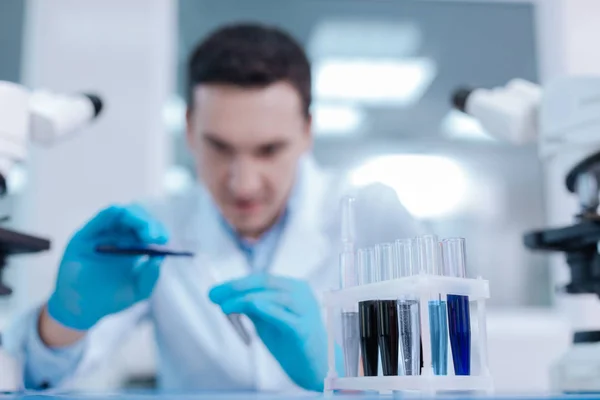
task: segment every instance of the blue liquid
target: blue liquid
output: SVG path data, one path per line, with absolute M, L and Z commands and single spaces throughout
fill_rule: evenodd
M 429 301 L 429 316 L 431 343 L 432 362 L 435 375 L 447 375 L 448 333 L 448 327 L 446 315 L 446 301 L 435 300 L 433 301 Z
M 470 375 L 471 341 L 469 301 L 467 296 L 454 295 L 448 295 L 448 308 L 449 332 L 455 375 Z

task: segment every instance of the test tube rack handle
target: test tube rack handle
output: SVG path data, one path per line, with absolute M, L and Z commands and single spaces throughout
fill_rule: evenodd
M 326 310 L 329 353 L 329 370 L 325 383 L 325 395 L 332 395 L 335 390 L 366 391 L 377 391 L 383 394 L 398 390 L 414 391 L 432 395 L 437 392 L 472 391 L 493 393 L 493 380 L 489 373 L 487 354 L 487 336 L 485 303 L 490 297 L 489 282 L 480 277 L 475 279 L 420 274 L 413 276 L 400 278 L 326 292 L 323 297 L 323 304 Z M 447 294 L 469 296 L 469 301 L 475 303 L 477 310 L 473 315 L 477 319 L 478 331 L 476 342 L 479 353 L 480 374 L 465 376 L 455 376 L 451 375 L 437 376 L 433 374 L 431 347 L 429 340 L 423 340 L 423 369 L 420 375 L 407 376 L 341 377 L 337 376 L 333 354 L 335 343 L 334 325 L 340 309 L 353 306 L 362 301 L 369 300 L 395 300 L 402 296 L 410 296 L 418 298 L 420 303 L 421 333 L 423 338 L 430 338 L 429 318 L 427 301 L 435 296 L 447 296 Z

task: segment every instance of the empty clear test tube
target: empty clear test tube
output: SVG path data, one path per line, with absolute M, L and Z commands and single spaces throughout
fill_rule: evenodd
M 448 294 L 447 298 L 448 302 L 448 321 L 450 342 L 454 367 L 455 375 L 470 375 L 471 341 L 470 310 L 468 296 Z M 461 238 L 449 238 L 442 241 L 442 246 L 444 273 L 446 276 L 462 278 L 466 278 L 466 252 L 465 239 Z
M 342 230 L 341 235 L 343 247 L 343 251 L 340 255 L 340 288 L 342 289 L 357 286 L 358 282 L 358 275 L 356 267 L 354 247 L 355 230 L 354 221 L 354 205 L 355 199 L 351 197 L 345 197 L 342 201 Z M 344 358 L 344 369 L 346 377 L 357 377 L 359 366 L 359 351 L 360 345 L 358 305 L 353 305 L 355 306 L 342 308 L 341 316 L 342 332 L 342 346 Z
M 428 304 L 432 361 L 433 370 L 436 375 L 447 375 L 448 353 L 448 339 L 447 306 L 446 301 L 442 299 L 440 294 L 437 298 L 431 299 Z M 416 238 L 416 247 L 420 272 L 430 275 L 441 275 L 442 271 L 441 249 L 440 244 L 436 235 L 424 235 Z
M 400 296 L 397 301 L 398 309 L 398 324 L 400 341 L 398 375 L 419 375 L 421 364 L 421 342 L 419 304 L 418 297 L 405 295 L 407 296 Z M 395 244 L 397 265 L 396 276 L 398 278 L 408 277 L 415 274 L 414 268 L 416 265 L 416 255 L 414 249 L 415 244 L 413 239 L 397 240 Z
M 382 371 L 384 376 L 394 376 L 398 374 L 399 337 L 397 307 L 397 301 L 393 299 L 391 300 L 379 300 L 377 304 L 378 336 L 378 340 L 381 359 Z M 376 246 L 377 258 L 379 269 L 379 281 L 390 280 L 396 278 L 396 259 L 393 243 L 384 243 Z
M 371 299 L 359 303 L 359 326 L 360 348 L 363 370 L 365 376 L 378 376 L 378 370 L 379 355 L 378 336 L 377 299 Z M 359 284 L 362 285 L 372 283 L 378 281 L 378 270 L 375 258 L 375 250 L 371 248 L 357 250 L 357 266 L 359 277 Z

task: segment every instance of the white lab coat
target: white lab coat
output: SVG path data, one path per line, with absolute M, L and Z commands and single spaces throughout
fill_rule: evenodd
M 199 186 L 184 195 L 146 203 L 147 210 L 165 224 L 171 235 L 170 245 L 175 248 L 194 250 L 197 255 L 194 259 L 167 258 L 162 266 L 159 280 L 151 298 L 121 313 L 104 318 L 87 335 L 84 355 L 75 373 L 65 380 L 64 384 L 85 374 L 114 349 L 143 317 L 149 317 L 154 324 L 158 348 L 159 381 L 162 388 L 177 390 L 240 390 L 283 391 L 297 389 L 258 337 L 248 320 L 244 320 L 252 337 L 252 343 L 248 348 L 240 339 L 219 307 L 210 302 L 206 293 L 216 282 L 244 276 L 250 273 L 245 257 L 222 227 L 214 204 L 205 189 Z M 280 239 L 269 272 L 308 281 L 319 298 L 324 291 L 338 287 L 339 218 L 339 200 L 351 190 L 343 181 L 323 171 L 310 159 L 303 160 L 299 196 Z M 389 190 L 373 188 L 357 192 L 359 203 L 357 220 L 359 244 L 367 245 L 420 234 L 422 230 Z M 27 334 L 17 326 L 7 332 L 11 343 L 23 342 Z

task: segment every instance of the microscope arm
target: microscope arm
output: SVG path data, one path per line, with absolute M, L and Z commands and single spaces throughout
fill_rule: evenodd
M 47 145 L 51 145 L 84 127 L 97 117 L 103 108 L 103 103 L 99 97 L 91 94 L 61 94 L 43 90 L 31 91 L 23 86 L 12 82 L 0 81 L 0 196 L 6 194 L 7 189 L 6 180 L 13 166 L 26 160 L 29 142 Z
M 453 107 L 470 115 L 476 119 L 489 134 L 499 140 L 519 145 L 535 142 L 538 138 L 538 112 L 542 96 L 542 90 L 538 85 L 521 79 L 514 79 L 504 86 L 491 89 L 481 88 L 461 88 L 455 91 L 452 98 Z
M 102 102 L 98 96 L 87 94 L 60 94 L 42 90 L 32 91 L 19 84 L 4 81 L 0 81 L 0 197 L 7 193 L 7 178 L 14 165 L 25 161 L 29 142 L 51 145 L 84 127 L 97 117 L 102 109 Z M 44 251 L 50 249 L 50 240 L 29 235 L 0 227 L 0 296 L 12 294 L 12 290 L 2 283 L 2 271 L 10 255 Z
M 600 146 L 598 140 L 598 130 L 600 126 L 600 104 L 597 100 L 600 92 L 600 79 L 591 77 L 567 77 L 548 83 L 543 89 L 532 83 L 517 79 L 511 81 L 506 86 L 492 89 L 460 89 L 455 92 L 452 99 L 454 107 L 474 117 L 493 137 L 516 144 L 537 143 L 539 155 L 547 169 L 557 162 L 557 157 L 566 153 L 579 155 L 582 160 L 571 166 L 565 180 L 566 189 L 577 196 L 580 208 L 572 225 L 561 227 L 555 227 L 527 233 L 524 237 L 524 244 L 528 249 L 560 252 L 564 253 L 571 272 L 571 281 L 564 289 L 569 293 L 594 293 L 600 296 L 600 256 L 597 251 L 600 240 L 600 218 L 598 214 L 600 183 Z

